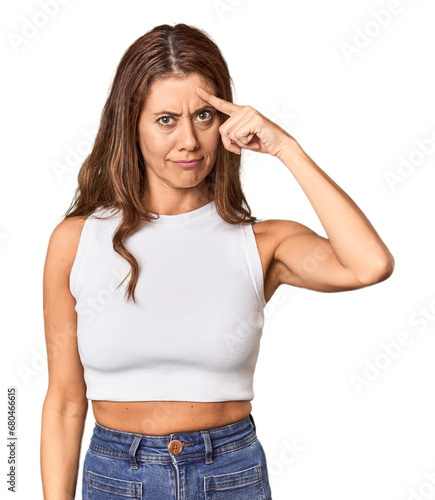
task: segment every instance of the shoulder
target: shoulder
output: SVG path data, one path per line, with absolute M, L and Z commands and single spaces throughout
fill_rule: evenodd
M 264 220 L 258 222 L 253 225 L 253 229 L 256 236 L 257 236 L 275 250 L 281 242 L 290 238 L 302 235 L 315 234 L 311 229 L 304 225 L 295 221 L 279 219 L 270 219 Z
M 72 244 L 77 243 L 80 238 L 83 228 L 88 216 L 76 216 L 72 217 L 69 217 L 63 220 L 56 226 L 52 232 L 50 239 L 50 244 L 61 247 L 66 249 Z
M 48 245 L 46 265 L 49 265 L 53 270 L 60 271 L 64 274 L 68 274 L 74 261 L 83 228 L 88 216 L 76 216 L 69 217 L 61 221 L 54 229 L 51 234 Z

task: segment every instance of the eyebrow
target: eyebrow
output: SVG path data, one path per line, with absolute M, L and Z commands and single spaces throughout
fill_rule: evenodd
M 154 116 L 161 115 L 168 115 L 172 116 L 179 117 L 182 115 L 180 114 L 169 111 L 160 111 L 162 112 L 154 113 L 153 114 Z M 205 106 L 201 108 L 200 108 L 195 111 L 194 111 L 193 115 L 197 114 L 204 111 L 212 111 L 216 108 L 214 108 L 210 106 Z

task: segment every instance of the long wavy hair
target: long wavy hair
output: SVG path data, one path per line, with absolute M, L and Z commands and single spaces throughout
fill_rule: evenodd
M 127 302 L 131 297 L 136 303 L 134 293 L 139 274 L 138 262 L 124 244 L 125 239 L 136 231 L 144 221 L 148 222 L 156 218 L 142 206 L 148 183 L 145 162 L 138 143 L 138 121 L 152 83 L 158 79 L 172 77 L 185 77 L 194 73 L 201 74 L 214 88 L 217 96 L 233 103 L 232 87 L 233 83 L 225 60 L 217 45 L 204 30 L 184 24 L 169 25 L 165 24 L 153 28 L 135 41 L 122 56 L 101 115 L 101 120 L 92 150 L 83 163 L 78 174 L 78 182 L 73 201 L 63 217 L 87 216 L 100 209 L 111 209 L 122 212 L 122 219 L 112 237 L 113 249 L 130 263 L 131 269 L 119 286 L 132 274 L 126 290 Z M 225 149 L 220 140 L 215 165 L 206 178 L 207 186 L 221 218 L 231 224 L 252 223 L 258 219 L 252 216 L 250 208 L 242 190 L 240 175 L 240 156 Z M 222 123 L 225 115 L 219 113 Z

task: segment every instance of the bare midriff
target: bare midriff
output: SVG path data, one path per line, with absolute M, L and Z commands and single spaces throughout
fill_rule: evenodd
M 253 405 L 248 400 L 216 402 L 162 401 L 147 401 L 119 402 L 95 400 L 92 404 L 95 420 L 101 425 L 116 430 L 151 435 L 167 435 L 177 432 L 191 432 L 224 426 L 241 420 L 250 414 Z

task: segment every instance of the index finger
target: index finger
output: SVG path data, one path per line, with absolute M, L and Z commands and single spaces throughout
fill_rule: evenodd
M 200 87 L 197 87 L 197 92 L 200 97 L 204 100 L 209 103 L 215 108 L 219 111 L 230 116 L 236 111 L 240 108 L 240 106 L 220 98 L 212 94 L 206 90 Z

